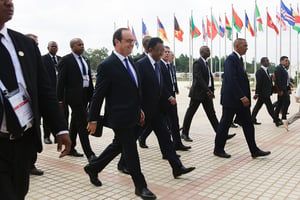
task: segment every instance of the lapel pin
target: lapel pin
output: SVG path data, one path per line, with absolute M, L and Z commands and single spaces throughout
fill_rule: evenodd
M 24 52 L 23 51 L 19 51 L 18 54 L 19 56 L 23 57 L 24 56 Z

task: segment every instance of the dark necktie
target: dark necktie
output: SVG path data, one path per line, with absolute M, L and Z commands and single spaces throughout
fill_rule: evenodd
M 137 86 L 137 82 L 131 69 L 129 65 L 128 60 L 126 57 L 124 60 L 125 62 L 126 68 L 131 78 L 134 82 Z
M 173 75 L 172 69 L 169 63 L 167 65 L 168 72 L 169 72 L 172 84 L 174 84 Z
M 81 63 L 83 76 L 84 75 L 87 75 L 86 69 L 81 56 L 78 57 Z
M 56 65 L 57 65 L 57 60 L 56 62 L 55 56 L 52 56 L 53 63 Z
M 271 79 L 268 69 L 266 70 L 267 72 L 267 74 L 270 79 Z
M 206 63 L 207 71 L 208 71 L 208 75 L 209 79 L 211 78 L 210 75 L 210 69 L 207 61 L 204 63 Z
M 160 83 L 160 73 L 158 63 L 156 63 L 154 64 L 155 68 L 155 72 L 158 80 L 159 85 Z
M 18 86 L 15 71 L 12 60 L 8 51 L 4 45 L 3 44 L 1 40 L 3 36 L 4 35 L 0 34 L 0 57 L 1 61 L 0 74 L 0 78 L 2 82 L 8 91 L 9 92 L 10 92 L 18 88 Z M 14 136 L 15 137 L 17 137 L 23 133 L 23 129 L 20 126 L 19 122 L 11 105 L 7 99 L 4 95 L 2 90 L 2 98 L 6 116 L 6 123 L 8 132 Z M 3 107 L 0 112 L 1 112 L 0 115 L 1 123 L 2 125 L 3 111 Z

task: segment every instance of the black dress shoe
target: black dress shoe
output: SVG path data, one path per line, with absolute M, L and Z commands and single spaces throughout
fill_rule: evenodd
M 280 121 L 275 122 L 275 124 L 277 127 L 283 125 L 283 123 L 280 119 Z
M 31 175 L 35 175 L 40 176 L 44 174 L 44 171 L 41 170 L 36 168 L 37 167 L 35 167 L 31 169 L 30 172 Z
M 97 157 L 93 154 L 88 158 L 88 162 L 91 163 L 92 161 L 97 159 Z
M 182 139 L 188 142 L 192 142 L 193 141 L 188 135 L 184 134 L 182 134 L 181 137 Z
M 83 157 L 83 154 L 79 153 L 74 149 L 75 150 L 71 150 L 68 154 L 68 155 L 76 157 Z
M 232 138 L 237 134 L 235 133 L 231 134 L 228 134 L 227 139 L 228 140 Z
M 191 146 L 186 146 L 182 144 L 180 145 L 175 147 L 175 150 L 185 151 L 189 151 L 187 150 L 191 149 Z
M 251 154 L 252 158 L 260 157 L 270 155 L 271 153 L 272 152 L 268 151 L 257 150 L 256 152 Z
M 174 178 L 178 178 L 177 177 L 182 175 L 185 174 L 186 174 L 194 170 L 196 168 L 194 167 L 185 168 L 184 166 L 180 167 L 179 169 L 173 170 L 173 174 Z
M 239 127 L 232 122 L 230 127 L 233 128 L 237 128 Z
M 152 193 L 149 189 L 145 187 L 145 188 L 138 189 L 136 188 L 135 190 L 135 194 L 145 200 L 155 200 L 157 198 L 155 194 Z
M 129 175 L 130 173 L 127 167 L 123 166 L 119 166 L 118 164 L 118 170 L 123 173 Z
M 146 142 L 141 140 L 142 139 L 138 138 L 139 146 L 142 148 L 149 148 L 146 144 Z
M 256 121 L 254 121 L 253 124 L 256 125 L 260 125 L 262 124 Z
M 230 158 L 231 156 L 232 155 L 225 153 L 227 152 L 221 152 L 223 153 L 214 151 L 214 155 L 222 158 Z
M 84 171 L 89 175 L 90 181 L 92 184 L 98 187 L 102 185 L 101 181 L 98 179 L 98 173 L 94 172 L 93 171 L 89 169 L 89 165 L 87 165 L 84 167 Z
M 167 160 L 167 156 L 165 154 L 164 156 L 163 154 L 162 159 Z M 176 154 L 176 155 L 179 159 L 181 156 L 182 155 Z
M 52 142 L 50 138 L 48 137 L 46 138 L 44 138 L 44 143 L 47 144 L 52 144 Z

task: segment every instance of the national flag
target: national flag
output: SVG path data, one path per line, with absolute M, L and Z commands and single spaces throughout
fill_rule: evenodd
M 253 37 L 255 36 L 255 34 L 253 29 L 251 25 L 246 12 L 245 13 L 245 25 L 246 27 Z
M 277 27 L 273 22 L 268 12 L 267 13 L 267 23 L 268 27 L 269 27 L 275 30 L 275 31 L 278 36 L 279 32 L 279 31 Z
M 222 24 L 221 18 L 219 15 L 219 35 L 222 37 L 224 37 L 225 33 L 225 29 L 223 25 Z
M 136 37 L 136 35 L 134 31 L 133 27 L 131 27 L 132 29 L 132 33 L 134 41 L 135 44 L 138 49 L 139 45 L 138 41 Z
M 148 29 L 147 29 L 146 25 L 142 19 L 142 35 L 143 37 L 149 35 Z
M 256 20 L 258 23 L 258 29 L 259 31 L 263 31 L 263 27 L 262 24 L 263 24 L 261 16 L 257 5 L 256 6 L 256 11 L 255 12 Z M 254 25 L 255 27 L 255 33 L 256 31 L 256 25 Z
M 293 14 L 291 10 L 286 7 L 282 0 L 281 1 L 281 6 L 280 10 L 281 14 L 281 18 L 288 22 L 290 24 L 288 25 L 294 26 L 295 24 L 295 22 Z
M 287 30 L 286 25 L 287 24 L 283 21 L 284 20 L 280 18 L 280 15 L 277 11 L 276 16 L 277 22 L 279 22 L 281 27 L 283 31 L 286 31 Z
M 201 33 L 198 28 L 194 25 L 193 17 L 191 16 L 190 22 L 190 26 L 191 36 L 193 38 L 195 38 L 201 35 Z
M 158 17 L 157 16 L 158 30 L 159 37 L 168 42 L 169 42 L 166 32 L 163 25 Z
M 214 16 L 212 14 L 212 19 L 213 31 L 214 31 L 218 32 L 216 33 L 220 35 L 220 32 L 218 23 Z M 213 34 L 214 36 L 214 33 Z
M 242 26 L 243 28 L 243 23 L 242 21 L 235 11 L 233 7 L 232 10 L 232 22 L 234 26 L 238 32 L 241 32 Z
M 293 27 L 294 30 L 298 32 L 299 35 L 300 31 L 300 18 L 299 13 L 296 13 L 292 8 L 290 9 L 294 12 L 293 13 L 295 24 Z
M 202 25 L 203 39 L 205 42 L 207 35 L 205 28 L 205 24 L 203 18 L 202 19 Z
M 212 39 L 213 40 L 216 36 L 218 32 L 216 29 L 216 28 L 215 24 L 210 22 L 208 18 L 207 20 L 207 34 L 208 38 Z
M 225 16 L 225 24 L 226 34 L 228 39 L 231 40 L 232 32 L 232 28 L 226 15 Z
M 176 38 L 180 41 L 182 42 L 183 40 L 183 35 L 184 33 L 180 27 L 177 20 L 175 16 L 174 17 L 174 34 L 175 38 Z

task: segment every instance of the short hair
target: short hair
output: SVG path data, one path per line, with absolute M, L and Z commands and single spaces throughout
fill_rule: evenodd
M 151 38 L 151 36 L 147 36 L 149 35 L 145 36 L 142 40 L 142 43 L 144 47 L 147 43 L 148 43 Z M 147 48 L 147 47 L 146 46 L 146 48 Z
M 261 65 L 264 61 L 265 62 L 266 59 L 268 59 L 268 57 L 262 57 L 260 61 Z
M 163 40 L 161 38 L 157 37 L 152 37 L 154 38 L 151 38 L 148 44 L 148 48 L 147 49 L 153 48 L 159 43 L 163 44 Z
M 242 38 L 238 38 L 236 39 L 235 39 L 234 43 L 234 47 L 235 47 L 242 41 L 246 41 L 246 39 Z
M 79 38 L 74 38 L 70 40 L 70 47 L 72 48 L 76 42 L 79 42 L 77 41 L 82 39 Z
M 288 59 L 288 57 L 286 56 L 281 56 L 280 58 L 280 62 L 286 59 Z
M 119 40 L 120 42 L 122 39 L 122 32 L 126 30 L 130 30 L 127 28 L 120 28 L 118 29 L 114 32 L 112 42 L 113 40 L 113 46 L 117 45 L 115 43 L 115 39 Z
M 205 45 L 203 46 L 201 46 L 200 49 L 200 56 L 204 50 L 205 52 L 205 50 L 210 48 L 209 47 Z

